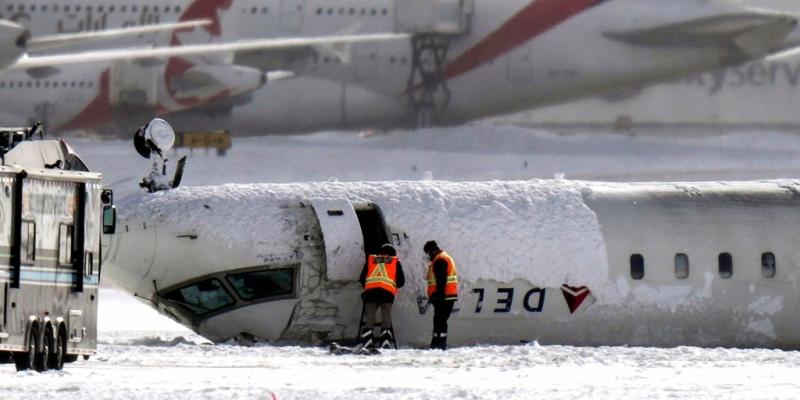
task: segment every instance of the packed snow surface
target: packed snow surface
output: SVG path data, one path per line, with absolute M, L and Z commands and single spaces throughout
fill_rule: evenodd
M 12 365 L 0 365 L 0 399 L 78 398 L 141 399 L 203 398 L 316 399 L 523 399 L 540 398 L 573 399 L 753 398 L 790 399 L 797 398 L 800 352 L 682 348 L 668 349 L 616 347 L 585 348 L 529 345 L 456 348 L 444 353 L 409 349 L 390 351 L 377 357 L 331 356 L 322 348 L 209 346 L 180 326 L 115 290 L 103 289 L 99 311 L 100 343 L 97 356 L 67 366 L 63 372 L 16 373 Z M 419 180 L 426 178 L 463 181 L 551 178 L 557 175 L 572 179 L 594 179 L 620 181 L 659 180 L 673 181 L 797 178 L 800 172 L 800 136 L 766 131 L 742 132 L 724 135 L 703 135 L 683 130 L 667 132 L 678 136 L 625 136 L 587 131 L 567 136 L 542 131 L 482 123 L 464 127 L 367 135 L 326 131 L 312 135 L 235 138 L 225 158 L 199 151 L 189 157 L 184 185 L 271 182 Z M 149 171 L 150 162 L 136 156 L 130 141 L 99 141 L 77 139 L 69 141 L 93 169 L 102 171 L 119 198 L 138 192 L 136 182 Z M 761 298 L 750 306 L 767 317 L 787 304 L 779 298 Z M 751 327 L 769 333 L 768 320 L 754 319 Z
M 615 347 L 582 348 L 531 344 L 515 346 L 483 346 L 455 348 L 446 352 L 411 349 L 388 350 L 377 356 L 333 356 L 325 348 L 221 345 L 208 345 L 195 336 L 165 332 L 105 332 L 100 336 L 99 354 L 88 361 L 79 361 L 60 371 L 16 373 L 11 365 L 0 366 L 0 399 L 38 399 L 56 396 L 60 399 L 339 399 L 482 399 L 523 400 L 540 398 L 555 399 L 653 399 L 676 398 L 709 399 L 748 399 L 753 398 L 794 399 L 800 391 L 800 384 L 795 378 L 800 371 L 800 353 L 769 350 L 702 349 L 686 347 L 667 349 Z

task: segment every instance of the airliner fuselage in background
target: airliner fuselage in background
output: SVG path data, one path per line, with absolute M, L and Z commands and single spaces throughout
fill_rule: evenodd
M 211 25 L 158 38 L 151 35 L 126 44 L 140 44 L 158 41 L 175 45 L 251 38 L 320 36 L 329 34 L 399 32 L 415 34 L 414 38 L 338 47 L 320 46 L 299 50 L 240 53 L 235 57 L 174 58 L 165 64 L 116 63 L 95 68 L 66 67 L 45 76 L 20 72 L 0 74 L 0 93 L 14 93 L 0 97 L 0 116 L 8 123 L 21 123 L 36 117 L 60 128 L 97 128 L 111 125 L 115 115 L 138 116 L 184 112 L 179 128 L 212 128 L 213 120 L 197 118 L 213 111 L 230 112 L 238 120 L 220 119 L 218 123 L 256 126 L 261 132 L 325 128 L 386 127 L 435 123 L 453 123 L 561 102 L 626 86 L 653 83 L 692 73 L 741 63 L 797 44 L 788 37 L 797 23 L 791 17 L 747 9 L 725 1 L 579 0 L 437 0 L 431 1 L 367 0 L 340 1 L 302 0 L 221 0 L 104 2 L 83 0 L 68 2 L 0 1 L 0 16 L 28 25 L 33 35 L 205 18 L 213 19 Z M 298 77 L 262 87 L 259 71 L 290 70 Z

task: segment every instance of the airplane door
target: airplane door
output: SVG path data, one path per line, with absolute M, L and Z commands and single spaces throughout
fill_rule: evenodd
M 301 30 L 303 24 L 305 5 L 305 0 L 281 0 L 280 7 L 280 20 L 282 30 L 288 32 L 295 32 Z
M 356 213 L 351 203 L 345 199 L 313 199 L 310 203 L 319 222 L 322 235 L 322 243 L 325 249 L 327 277 L 331 280 L 357 280 L 366 260 L 364 249 L 362 230 Z
M 531 51 L 525 47 L 519 48 L 509 54 L 508 59 L 507 75 L 510 82 L 527 82 L 533 80 L 533 72 L 534 70 L 532 60 Z
M 357 80 L 372 80 L 377 76 L 378 68 L 377 45 L 374 43 L 361 43 L 359 44 L 353 44 L 352 47 L 354 62 L 352 63 L 355 69 L 354 73 Z

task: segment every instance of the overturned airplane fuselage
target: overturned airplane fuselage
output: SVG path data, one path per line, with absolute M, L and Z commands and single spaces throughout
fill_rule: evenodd
M 393 314 L 398 342 L 413 345 L 427 345 L 432 329 L 432 311 L 427 306 L 423 243 L 434 238 L 456 261 L 459 272 L 459 299 L 450 322 L 451 344 L 510 343 L 536 340 L 544 344 L 673 346 L 677 345 L 800 348 L 800 296 L 797 291 L 800 260 L 798 227 L 800 222 L 800 182 L 786 181 L 677 184 L 621 184 L 539 180 L 535 181 L 470 183 L 432 182 L 270 184 L 186 188 L 122 200 L 118 233 L 104 249 L 106 277 L 128 292 L 148 300 L 161 311 L 213 341 L 252 336 L 263 340 L 311 343 L 355 337 L 362 305 L 357 277 L 368 253 L 387 241 L 398 247 L 408 283 L 399 292 Z

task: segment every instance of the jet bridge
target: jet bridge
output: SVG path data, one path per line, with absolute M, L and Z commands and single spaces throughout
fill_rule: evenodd
M 412 41 L 412 56 L 411 69 L 406 88 L 409 98 L 409 109 L 416 114 L 418 127 L 427 127 L 444 122 L 445 113 L 449 105 L 450 93 L 444 74 L 444 67 L 447 61 L 449 43 L 452 38 L 469 34 L 474 12 L 474 0 L 404 0 L 395 2 L 395 30 L 414 34 Z

